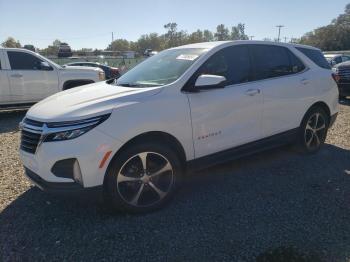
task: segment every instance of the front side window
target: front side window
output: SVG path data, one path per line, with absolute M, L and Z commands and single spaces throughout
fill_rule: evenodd
M 40 70 L 41 68 L 41 62 L 44 62 L 38 58 L 37 57 L 27 53 L 21 52 L 11 51 L 7 52 L 10 64 L 12 70 Z
M 116 85 L 131 87 L 145 87 L 160 86 L 172 83 L 181 77 L 184 72 L 203 54 L 207 51 L 207 49 L 201 48 L 181 48 L 179 49 L 172 49 L 166 50 L 145 60 L 123 75 L 117 80 Z
M 350 57 L 346 56 L 343 56 L 342 59 L 343 62 L 348 61 L 350 60 Z
M 342 62 L 342 60 L 343 62 L 342 57 L 338 56 L 339 57 L 335 57 L 334 60 L 336 64 L 338 64 Z
M 283 47 L 278 46 L 264 45 L 252 45 L 251 47 L 252 55 L 254 63 L 255 71 L 255 80 L 259 80 L 277 77 L 283 76 L 295 73 L 291 65 L 289 54 L 287 49 Z
M 230 85 L 243 83 L 247 82 L 251 80 L 251 65 L 250 60 L 249 51 L 247 47 L 243 45 L 233 46 L 225 48 L 221 50 L 216 53 L 205 62 L 201 68 L 199 75 L 206 74 L 218 75 L 226 77 L 226 85 Z

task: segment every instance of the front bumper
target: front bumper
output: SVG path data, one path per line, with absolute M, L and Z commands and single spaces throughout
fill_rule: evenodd
M 350 96 L 350 82 L 340 82 L 338 83 L 339 95 L 342 96 Z
M 112 138 L 95 128 L 85 134 L 75 139 L 57 142 L 45 142 L 41 144 L 33 154 L 20 149 L 20 157 L 25 168 L 27 176 L 40 188 L 46 191 L 55 192 L 78 191 L 82 191 L 81 189 L 91 188 L 102 185 L 109 162 L 114 154 L 121 146 L 120 142 Z M 62 170 L 56 173 L 54 168 L 58 163 L 68 159 L 75 159 L 78 165 L 79 180 L 74 177 L 64 176 Z M 101 162 L 108 152 L 108 158 L 101 167 Z M 73 171 L 75 175 L 76 170 Z
M 28 178 L 33 183 L 43 191 L 50 193 L 59 194 L 63 194 L 84 193 L 90 193 L 102 195 L 102 186 L 98 186 L 89 188 L 85 188 L 79 184 L 75 182 L 50 182 L 46 181 L 38 175 L 29 169 L 25 167 L 25 173 Z

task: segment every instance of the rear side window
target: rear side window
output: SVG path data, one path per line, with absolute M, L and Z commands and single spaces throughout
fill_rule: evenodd
M 305 55 L 316 64 L 320 67 L 323 68 L 327 69 L 331 69 L 329 64 L 322 53 L 321 52 L 321 51 L 313 49 L 298 47 L 295 48 Z
M 293 55 L 289 50 L 283 47 L 278 46 L 264 45 L 251 45 L 251 49 L 254 65 L 255 80 L 259 80 L 277 77 L 293 74 L 302 71 L 305 67 L 298 58 Z
M 30 54 L 22 52 L 10 51 L 7 52 L 10 64 L 12 70 L 40 70 L 40 63 L 43 61 L 38 58 Z
M 221 50 L 216 53 L 205 62 L 200 71 L 200 74 L 210 74 L 224 76 L 227 80 L 227 85 L 238 84 L 247 82 L 251 80 L 251 66 L 249 52 L 248 47 L 242 45 L 238 46 L 234 46 L 225 48 Z
M 300 61 L 300 59 L 296 57 L 293 53 L 288 50 L 287 52 L 288 52 L 290 59 L 291 66 L 293 74 L 294 73 L 298 73 L 306 69 L 305 65 Z

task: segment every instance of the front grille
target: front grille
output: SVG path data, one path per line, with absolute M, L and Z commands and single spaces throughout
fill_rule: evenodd
M 340 67 L 339 69 L 338 67 L 337 73 L 339 76 L 341 80 L 350 80 L 350 67 Z
M 21 142 L 20 147 L 22 150 L 32 154 L 35 154 L 38 145 L 40 141 L 42 131 L 41 129 L 43 125 L 43 123 L 33 120 L 25 118 L 22 124 L 21 131 Z
M 43 125 L 43 123 L 41 122 L 26 118 L 25 118 L 23 122 L 26 124 L 37 127 L 42 127 Z

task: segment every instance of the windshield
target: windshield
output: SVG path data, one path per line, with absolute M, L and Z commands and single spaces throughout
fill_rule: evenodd
M 145 87 L 160 86 L 172 83 L 178 79 L 199 57 L 201 55 L 207 51 L 207 49 L 199 48 L 184 48 L 182 49 L 172 49 L 164 51 L 147 59 L 123 75 L 117 80 L 116 85 L 132 87 Z

